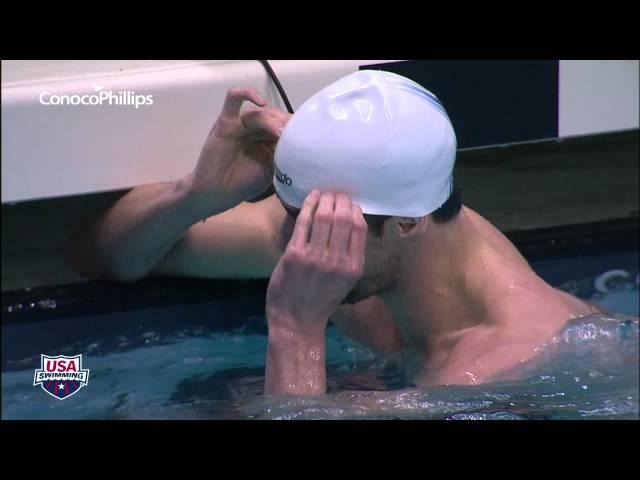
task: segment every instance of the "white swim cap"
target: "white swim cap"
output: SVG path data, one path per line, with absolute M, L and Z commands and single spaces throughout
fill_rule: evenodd
M 307 100 L 292 117 L 286 126 L 276 147 L 274 183 L 276 190 L 282 201 L 299 209 L 312 189 L 348 193 L 355 204 L 359 205 L 365 214 L 413 217 L 424 216 L 436 210 L 448 199 L 453 187 L 452 175 L 457 147 L 455 133 L 446 112 L 434 94 L 411 80 L 399 75 L 382 71 L 365 70 L 350 74 L 328 86 Z

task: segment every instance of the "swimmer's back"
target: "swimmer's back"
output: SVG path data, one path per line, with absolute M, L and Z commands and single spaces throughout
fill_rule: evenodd
M 500 256 L 510 264 L 511 268 L 518 270 L 522 269 L 520 274 L 537 278 L 538 282 L 542 283 L 548 287 L 548 295 L 552 295 L 561 299 L 575 316 L 584 316 L 596 313 L 609 313 L 604 308 L 592 303 L 578 298 L 566 292 L 556 289 L 542 280 L 533 270 L 527 261 L 509 239 L 504 235 L 494 226 L 473 210 L 467 207 L 463 207 L 463 212 L 472 222 L 484 239 L 492 248 L 495 254 Z
M 512 243 L 493 225 L 469 207 L 463 206 L 462 212 L 470 220 L 487 243 L 492 246 L 495 251 L 507 258 L 523 265 L 530 266 L 526 260 Z

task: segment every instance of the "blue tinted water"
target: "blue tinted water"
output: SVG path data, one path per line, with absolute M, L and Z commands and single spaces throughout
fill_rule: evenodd
M 240 324 L 236 329 L 222 331 L 207 327 L 215 318 L 184 319 L 184 326 L 149 328 L 150 324 L 136 321 L 112 334 L 101 334 L 97 337 L 83 336 L 56 350 L 21 356 L 3 362 L 2 385 L 2 418 L 39 419 L 207 419 L 230 418 L 269 419 L 450 419 L 639 419 L 638 355 L 639 357 L 639 322 L 624 314 L 639 315 L 639 291 L 634 273 L 627 276 L 592 277 L 569 281 L 561 286 L 564 290 L 594 301 L 619 314 L 591 316 L 576 320 L 550 343 L 542 347 L 536 359 L 523 367 L 519 380 L 472 386 L 413 388 L 393 366 L 375 358 L 369 351 L 346 340 L 331 326 L 327 332 L 328 394 L 313 398 L 268 399 L 262 396 L 266 342 L 263 317 L 252 319 L 261 326 L 252 329 Z M 58 354 L 84 354 L 84 368 L 90 368 L 89 386 L 64 401 L 54 399 L 33 384 L 34 368 L 39 367 L 39 353 Z

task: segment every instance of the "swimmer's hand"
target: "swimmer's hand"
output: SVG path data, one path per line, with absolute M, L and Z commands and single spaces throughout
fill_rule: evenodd
M 267 292 L 266 308 L 269 331 L 265 389 L 266 394 L 322 394 L 326 389 L 325 348 L 325 332 L 329 318 L 352 289 L 363 272 L 367 227 L 360 207 L 353 204 L 346 195 L 313 191 L 308 195 L 298 216 L 292 237 L 284 253 L 272 274 Z
M 221 114 L 213 126 L 204 144 L 194 171 L 186 177 L 190 192 L 206 203 L 227 204 L 231 207 L 262 194 L 272 182 L 274 150 L 281 132 L 291 115 L 274 108 L 267 108 L 267 103 L 259 94 L 255 88 L 233 88 L 228 91 Z M 242 103 L 246 101 L 263 108 L 241 111 Z
M 285 251 L 272 274 L 267 292 L 267 311 L 275 316 L 269 324 L 276 323 L 302 334 L 313 334 L 324 331 L 330 317 L 351 290 L 362 274 L 367 227 L 360 207 L 351 203 L 350 199 L 344 194 L 322 193 L 314 190 L 307 197 L 297 218 L 293 233 Z

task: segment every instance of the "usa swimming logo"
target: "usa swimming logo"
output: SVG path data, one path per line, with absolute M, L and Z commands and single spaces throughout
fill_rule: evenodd
M 49 356 L 41 354 L 41 368 L 35 370 L 34 381 L 34 386 L 41 385 L 42 389 L 49 394 L 59 400 L 63 400 L 75 394 L 88 384 L 89 369 L 82 369 L 82 355 L 70 356 L 59 355 L 57 356 Z

